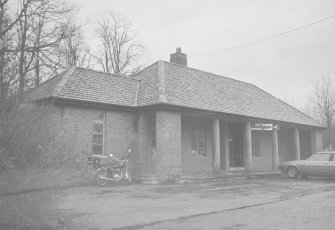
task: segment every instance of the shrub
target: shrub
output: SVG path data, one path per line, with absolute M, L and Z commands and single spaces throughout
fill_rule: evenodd
M 64 148 L 68 149 L 71 148 L 64 143 L 61 143 L 55 132 L 54 126 L 55 116 L 55 112 L 51 103 L 38 104 L 26 103 L 19 103 L 14 99 L 9 99 L 2 102 L 0 112 L 0 146 L 2 150 L 0 152 L 0 159 L 7 157 L 16 157 L 18 160 L 18 165 L 21 167 L 34 166 L 40 166 L 61 163 L 64 161 Z

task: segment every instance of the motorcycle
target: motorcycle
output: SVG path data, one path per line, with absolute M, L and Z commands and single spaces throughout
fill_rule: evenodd
M 100 186 L 105 186 L 110 182 L 119 182 L 123 179 L 124 180 L 129 184 L 133 183 L 132 182 L 131 176 L 129 171 L 128 168 L 128 156 L 132 149 L 128 149 L 128 151 L 120 156 L 120 158 L 116 157 L 112 154 L 109 155 L 111 162 L 107 164 L 102 164 L 101 162 L 102 160 L 106 160 L 109 158 L 106 156 L 98 155 L 94 155 L 88 156 L 88 164 L 93 166 L 97 171 L 95 178 L 96 183 Z

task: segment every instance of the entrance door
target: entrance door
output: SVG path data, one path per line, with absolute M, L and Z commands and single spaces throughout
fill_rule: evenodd
M 303 160 L 308 158 L 312 155 L 311 150 L 311 143 L 310 132 L 306 130 L 300 130 L 299 135 L 300 154 L 300 159 Z
M 242 125 L 236 124 L 230 124 L 229 127 L 229 151 L 230 167 L 244 167 L 243 150 L 244 137 L 243 133 L 243 129 Z

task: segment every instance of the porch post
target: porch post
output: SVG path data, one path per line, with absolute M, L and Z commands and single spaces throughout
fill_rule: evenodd
M 251 122 L 247 122 L 245 125 L 245 158 L 246 156 L 245 163 L 245 167 L 247 170 L 251 170 L 252 168 L 252 144 L 251 127 Z
M 299 130 L 298 128 L 294 128 L 294 155 L 295 153 L 294 159 L 296 160 L 300 160 L 300 147 L 299 134 Z
M 277 129 L 273 129 L 272 134 L 272 163 L 273 169 L 277 169 L 279 164 L 279 160 L 278 147 L 278 133 Z
M 148 167 L 146 167 L 146 161 L 148 150 L 147 146 L 148 140 L 148 134 L 147 136 L 148 130 L 148 120 L 146 115 L 144 114 L 146 113 L 141 112 L 138 116 L 138 149 L 139 153 L 137 157 L 136 168 L 137 168 L 137 172 L 140 176 Z
M 159 180 L 166 180 L 166 178 L 175 176 L 180 175 L 181 171 L 181 113 L 179 112 L 163 110 L 157 110 L 156 113 L 156 145 L 157 155 L 156 172 Z
M 216 170 L 220 170 L 220 130 L 219 123 L 220 123 L 218 118 L 215 118 L 213 122 L 213 133 L 214 151 L 214 167 Z
M 224 148 L 224 169 L 227 170 L 228 170 L 230 166 L 229 151 L 229 126 L 227 121 L 223 121 L 224 127 L 223 132 Z

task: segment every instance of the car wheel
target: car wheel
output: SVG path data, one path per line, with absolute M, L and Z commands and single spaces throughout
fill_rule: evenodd
M 290 179 L 297 178 L 297 177 L 299 173 L 298 174 L 298 169 L 296 167 L 292 166 L 290 166 L 289 168 L 288 166 L 287 172 L 286 170 L 287 175 Z

